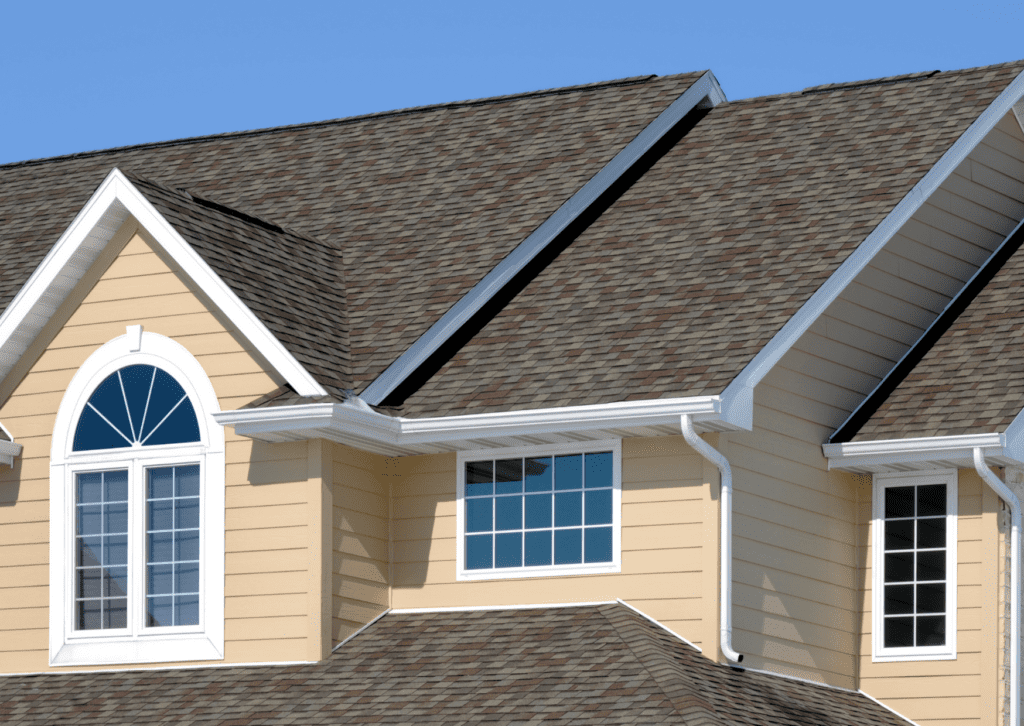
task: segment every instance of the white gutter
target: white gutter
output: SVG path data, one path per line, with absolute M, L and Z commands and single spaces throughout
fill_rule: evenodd
M 547 443 L 559 441 L 600 439 L 619 436 L 666 435 L 676 432 L 680 415 L 686 415 L 709 430 L 725 430 L 735 428 L 723 419 L 720 396 L 703 396 L 531 410 L 416 419 L 387 416 L 353 403 L 334 404 L 330 403 L 247 409 L 214 413 L 214 419 L 222 425 L 232 426 L 239 435 L 271 442 L 323 438 L 379 453 L 410 454 L 515 445 L 515 443 Z
M 1020 726 L 1020 704 L 1021 654 L 1020 631 L 1021 612 L 1020 591 L 1020 551 L 1021 507 L 1019 500 L 1006 484 L 998 478 L 986 463 L 984 451 L 980 447 L 974 449 L 974 467 L 981 477 L 1011 509 L 1011 617 L 1010 628 L 1011 646 L 1010 657 L 1011 661 L 1010 674 L 1010 726 Z
M 1016 463 L 1019 459 L 1020 453 L 1015 446 L 1008 446 L 1006 434 L 990 433 L 986 434 L 932 437 L 824 444 L 822 448 L 830 469 L 834 469 L 866 473 L 876 473 L 934 468 L 965 468 L 971 466 L 974 450 L 981 448 L 990 459 L 1004 465 Z
M 737 663 L 742 662 L 744 656 L 732 648 L 732 503 L 732 481 L 731 468 L 726 458 L 701 438 L 694 430 L 690 415 L 683 414 L 680 421 L 683 436 L 689 445 L 719 469 L 721 481 L 721 540 L 720 553 L 721 557 L 720 578 L 720 645 L 723 655 L 729 660 Z
M 8 429 L 0 422 L 0 429 L 6 436 L 8 440 L 0 439 L 0 464 L 13 468 L 14 462 L 14 458 L 20 455 L 22 451 L 22 445 L 14 442 L 13 437 Z

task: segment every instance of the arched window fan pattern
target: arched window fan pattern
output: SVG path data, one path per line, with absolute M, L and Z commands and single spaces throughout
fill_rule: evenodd
M 73 452 L 116 449 L 139 446 L 151 446 L 197 442 L 201 440 L 199 426 L 194 408 L 183 388 L 171 375 L 152 365 L 137 364 L 124 367 L 104 379 L 91 395 L 79 419 L 74 435 Z

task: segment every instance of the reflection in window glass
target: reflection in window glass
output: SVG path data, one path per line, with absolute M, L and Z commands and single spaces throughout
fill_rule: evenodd
M 613 452 L 591 453 L 467 462 L 465 472 L 465 562 L 467 570 L 480 570 L 612 562 Z
M 198 465 L 168 467 L 147 469 L 147 487 L 146 626 L 151 627 L 194 625 L 199 624 L 200 566 L 200 486 Z
M 75 591 L 75 629 L 82 630 L 117 629 L 127 627 L 128 564 L 127 560 L 128 514 L 128 472 L 124 470 L 76 474 Z

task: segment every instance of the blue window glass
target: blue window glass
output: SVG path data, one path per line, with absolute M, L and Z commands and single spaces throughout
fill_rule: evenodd
M 127 595 L 128 585 L 127 548 L 128 533 L 127 470 L 81 473 L 76 475 L 75 574 L 75 592 L 76 630 L 118 629 L 127 627 Z
M 148 548 L 146 560 L 147 604 L 146 627 L 186 626 L 199 624 L 198 603 L 200 588 L 200 542 L 199 465 L 178 466 L 147 469 L 147 536 Z
M 612 562 L 613 484 L 613 452 L 592 453 L 468 462 L 465 471 L 465 549 L 467 569 L 494 569 Z
M 92 393 L 78 421 L 73 440 L 73 450 L 77 452 L 122 448 L 137 445 L 147 446 L 196 442 L 201 440 L 198 422 L 194 408 L 180 384 L 166 372 L 153 366 L 137 364 L 125 367 L 108 376 Z

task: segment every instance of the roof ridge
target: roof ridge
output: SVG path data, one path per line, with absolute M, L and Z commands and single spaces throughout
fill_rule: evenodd
M 260 136 L 334 126 L 340 126 L 369 120 L 424 113 L 440 110 L 491 105 L 510 102 L 523 99 L 562 95 L 579 92 L 643 84 L 657 78 L 670 78 L 689 74 L 681 73 L 662 76 L 654 74 L 605 81 L 488 97 L 402 108 L 319 121 L 202 135 L 169 140 L 128 145 L 0 164 L 0 170 L 9 168 L 40 165 L 52 162 L 86 158 L 129 151 L 179 146 L 228 139 Z
M 652 623 L 644 621 L 629 607 L 621 603 L 597 608 L 613 628 L 644 670 L 688 726 L 724 726 L 713 707 L 698 690 L 694 689 L 682 673 L 679 664 L 665 654 L 651 633 Z M 628 630 L 639 635 L 647 646 L 639 650 L 629 638 L 623 637 L 623 630 Z M 660 662 L 652 667 L 648 662 L 656 658 Z M 678 676 L 670 681 L 669 671 Z M 687 647 L 681 640 L 680 645 Z
M 824 84 L 805 88 L 800 92 L 802 95 L 827 93 L 829 92 L 875 86 L 888 85 L 924 80 L 940 74 L 940 69 L 927 72 L 921 72 L 841 83 Z

